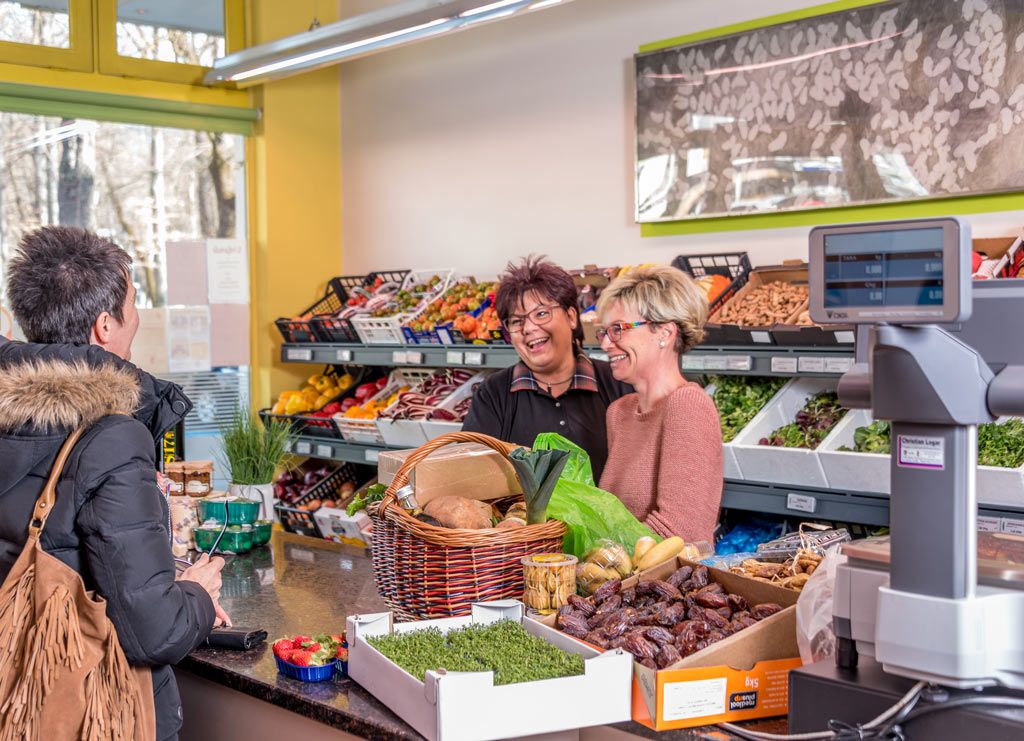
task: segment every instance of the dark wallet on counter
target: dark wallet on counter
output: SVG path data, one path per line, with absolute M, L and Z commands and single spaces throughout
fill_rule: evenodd
M 231 628 L 217 628 L 211 631 L 205 643 L 208 647 L 235 650 L 248 650 L 254 648 L 265 641 L 268 634 L 263 630 L 252 630 L 244 628 L 233 627 Z

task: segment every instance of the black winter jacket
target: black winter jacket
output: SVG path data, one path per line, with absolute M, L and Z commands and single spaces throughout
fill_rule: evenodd
M 76 426 L 88 427 L 67 462 L 41 541 L 43 548 L 81 574 L 87 588 L 107 600 L 107 610 L 130 664 L 152 667 L 158 739 L 174 738 L 181 724 L 180 698 L 170 665 L 182 659 L 206 638 L 216 617 L 211 599 L 197 583 L 177 581 L 169 540 L 167 506 L 155 480 L 155 438 L 173 426 L 192 406 L 179 387 L 152 377 L 98 347 L 7 342 L 0 345 L 0 579 L 5 578 L 25 543 L 30 515 L 64 439 Z

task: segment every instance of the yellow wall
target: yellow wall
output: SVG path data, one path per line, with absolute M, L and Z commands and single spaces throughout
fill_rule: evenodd
M 272 322 L 277 318 L 297 314 L 322 295 L 328 278 L 341 274 L 340 90 L 337 66 L 254 87 L 254 102 L 262 111 L 261 121 L 248 144 L 250 224 L 250 250 L 252 269 L 252 398 L 254 409 L 269 405 L 276 396 L 313 372 L 313 368 L 280 364 L 279 353 L 281 339 Z M 315 3 L 255 0 L 248 6 L 250 38 L 256 44 L 308 29 Z M 338 20 L 336 3 L 318 2 L 315 7 L 321 24 Z

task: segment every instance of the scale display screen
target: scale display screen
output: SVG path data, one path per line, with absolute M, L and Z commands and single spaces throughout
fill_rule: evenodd
M 927 306 L 942 307 L 944 295 L 943 231 L 940 227 L 862 234 L 826 234 L 824 241 L 824 304 L 827 308 L 885 306 Z
M 813 321 L 823 324 L 859 323 L 864 324 L 944 324 L 966 320 L 970 314 L 970 257 L 972 248 L 969 224 L 957 218 L 940 218 L 818 227 L 811 230 L 809 248 L 810 315 Z

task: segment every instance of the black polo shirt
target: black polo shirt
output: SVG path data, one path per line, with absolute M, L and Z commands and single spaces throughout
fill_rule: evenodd
M 583 448 L 590 455 L 595 481 L 599 481 L 608 455 L 606 423 L 606 409 L 613 401 L 633 391 L 632 387 L 615 380 L 607 362 L 595 360 L 580 354 L 573 380 L 568 390 L 557 398 L 553 397 L 535 380 L 531 371 L 522 363 L 495 373 L 477 387 L 463 430 L 482 433 L 509 442 L 530 446 L 540 432 L 556 432 Z

